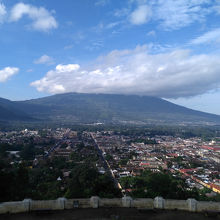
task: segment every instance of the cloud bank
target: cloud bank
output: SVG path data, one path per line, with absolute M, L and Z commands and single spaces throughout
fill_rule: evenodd
M 111 52 L 105 56 L 98 58 L 92 68 L 85 68 L 81 67 L 77 64 L 62 65 L 58 65 L 54 70 L 50 70 L 42 79 L 32 82 L 31 85 L 37 88 L 37 90 L 47 92 L 52 94 L 68 92 L 91 93 L 124 94 L 133 94 L 154 96 L 166 98 L 173 98 L 193 96 L 205 93 L 210 90 L 216 89 L 220 87 L 220 65 L 219 63 L 220 57 L 216 55 L 192 55 L 190 50 L 177 50 L 167 53 L 161 53 L 154 55 L 150 54 L 146 45 L 138 46 L 133 50 L 116 50 Z
M 0 70 L 0 83 L 7 81 L 8 79 L 14 75 L 19 72 L 19 68 L 13 67 L 5 67 L 4 69 Z
M 32 29 L 40 31 L 48 31 L 52 29 L 57 28 L 58 26 L 57 22 L 53 15 L 46 9 L 42 7 L 36 7 L 32 5 L 22 3 L 18 3 L 12 7 L 10 14 L 10 21 L 13 22 L 19 21 L 22 17 L 26 15 L 27 16 L 32 20 L 32 22 L 30 26 Z

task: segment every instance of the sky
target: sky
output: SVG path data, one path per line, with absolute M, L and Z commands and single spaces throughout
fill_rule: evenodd
M 63 1 L 49 0 L 0 0 L 0 97 L 12 100 L 23 100 L 37 98 L 66 92 L 145 95 L 160 97 L 178 104 L 191 108 L 220 115 L 220 0 L 79 0 L 67 0 Z

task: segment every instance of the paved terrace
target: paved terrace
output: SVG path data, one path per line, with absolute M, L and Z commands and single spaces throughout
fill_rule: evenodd
M 6 214 L 0 215 L 0 219 L 5 220 L 147 220 L 178 220 L 209 220 L 220 219 L 220 215 L 216 212 L 211 212 L 195 213 L 183 211 L 152 210 L 148 210 L 132 208 L 103 208 L 93 209 L 91 208 L 83 209 L 79 208 L 81 209 L 76 209 L 60 211 L 37 211 L 29 213 L 11 214 Z
M 191 220 L 216 219 L 220 218 L 220 203 L 216 202 L 208 202 L 196 201 L 195 199 L 177 200 L 164 199 L 161 197 L 157 197 L 153 199 L 149 198 L 144 198 L 134 199 L 130 197 L 116 198 L 111 199 L 101 198 L 95 196 L 87 199 L 73 199 L 59 198 L 55 200 L 45 200 L 39 201 L 28 199 L 21 201 L 0 203 L 0 219 L 17 220 L 26 220 L 51 219 L 55 220 L 57 219 L 62 220 L 85 219 L 98 219 L 102 220 L 109 219 L 123 219 L 127 220 L 132 219 L 166 219 Z

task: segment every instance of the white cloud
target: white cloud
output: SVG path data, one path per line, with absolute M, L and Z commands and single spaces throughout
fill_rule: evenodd
M 102 40 L 93 40 L 95 41 L 90 41 L 86 47 L 85 48 L 90 51 L 98 50 L 104 46 L 104 44 Z
M 218 15 L 219 13 L 220 15 L 220 6 L 219 5 L 215 7 L 214 8 Z
M 8 80 L 8 79 L 14 75 L 19 72 L 19 68 L 13 67 L 5 67 L 4 69 L 0 70 L 0 82 L 4 82 Z
M 25 71 L 29 73 L 35 71 L 32 69 L 28 69 Z
M 216 13 L 219 14 L 220 14 L 220 0 L 215 0 L 216 3 L 215 3 L 214 7 L 213 7 Z
M 114 14 L 115 17 L 123 17 L 128 15 L 130 11 L 130 9 L 128 8 L 124 8 L 120 9 L 116 9 L 113 14 Z
M 197 21 L 201 22 L 202 21 L 203 21 L 208 14 L 212 12 L 213 9 L 211 8 L 213 1 L 209 0 L 177 0 L 179 1 L 173 0 L 159 0 L 157 4 L 154 5 L 154 11 L 155 19 L 160 21 L 162 26 L 166 29 L 170 29 L 172 30 L 181 28 L 189 25 Z
M 64 48 L 64 50 L 68 50 L 73 48 L 74 46 L 74 44 L 68 44 L 70 45 L 66 45 Z
M 95 6 L 103 6 L 107 5 L 110 1 L 108 0 L 98 0 L 95 2 Z
M 44 55 L 42 56 L 33 62 L 36 64 L 45 64 L 50 65 L 54 64 L 54 59 L 51 57 L 47 55 Z
M 139 5 L 141 6 L 137 6 L 139 7 L 133 11 L 130 15 L 130 22 L 135 25 L 140 25 L 145 23 L 149 21 L 149 20 L 152 15 L 152 13 L 150 7 L 147 5 Z
M 147 46 L 138 46 L 133 50 L 113 51 L 97 60 L 92 68 L 81 68 L 78 64 L 58 65 L 55 69 L 50 71 L 41 79 L 30 84 L 36 87 L 39 91 L 43 91 L 51 93 L 75 92 L 90 93 L 130 94 L 134 94 L 155 96 L 167 98 L 174 98 L 192 96 L 198 95 L 220 87 L 220 71 L 219 56 L 211 55 L 191 55 L 190 51 L 186 50 L 175 50 L 171 52 L 161 53 L 155 55 L 149 54 Z
M 166 30 L 176 30 L 190 25 L 196 22 L 201 22 L 205 21 L 207 15 L 214 12 L 219 12 L 219 3 L 215 1 L 211 0 L 156 0 L 158 1 L 151 0 L 145 1 L 147 0 L 129 0 L 127 6 L 123 8 L 115 11 L 114 15 L 117 17 L 127 17 L 130 23 L 134 25 L 142 25 L 148 22 L 149 20 L 157 22 L 159 26 Z
M 193 44 L 197 45 L 202 44 L 208 44 L 213 43 L 217 42 L 215 43 L 220 43 L 220 28 L 218 28 L 213 30 L 212 30 L 208 32 L 207 32 L 191 41 L 190 43 Z
M 120 25 L 122 22 L 120 21 L 115 21 L 117 22 L 112 22 L 106 25 L 106 29 L 108 29 L 115 28 L 115 27 Z
M 7 13 L 5 5 L 2 3 L 0 3 L 0 24 L 3 23 L 4 20 Z
M 156 33 L 153 29 L 151 32 L 150 30 L 147 34 L 147 36 L 155 37 L 156 35 Z
M 53 15 L 46 9 L 42 7 L 39 7 L 39 8 L 32 5 L 21 3 L 17 3 L 19 4 L 15 4 L 10 13 L 10 20 L 11 22 L 15 22 L 19 20 L 24 16 L 26 15 L 33 21 L 30 26 L 34 29 L 40 31 L 48 31 L 51 29 L 57 28 L 58 26 L 57 22 Z
M 70 75 L 70 76 L 78 71 L 80 67 L 78 64 L 73 64 L 63 65 L 59 64 L 61 65 L 57 65 L 55 70 L 53 70 L 49 71 L 45 77 L 40 80 L 34 81 L 36 82 L 31 83 L 31 85 L 37 87 L 37 90 L 40 91 L 47 91 L 50 93 L 62 93 L 67 91 L 65 85 L 62 84 L 62 79 L 67 79 L 66 76 Z M 71 80 L 72 80 L 72 78 L 68 79 Z

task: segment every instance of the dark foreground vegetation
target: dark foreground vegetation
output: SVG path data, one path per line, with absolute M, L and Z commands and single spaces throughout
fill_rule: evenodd
M 158 196 L 161 196 L 166 199 L 177 199 L 184 200 L 189 198 L 193 198 L 197 200 L 203 201 L 208 200 L 216 201 L 220 201 L 220 195 L 218 194 L 214 197 L 210 198 L 206 197 L 206 193 L 211 191 L 207 189 L 200 190 L 195 188 L 189 190 L 185 182 L 181 178 L 175 177 L 175 178 L 171 175 L 165 171 L 161 171 L 160 173 L 154 173 L 147 171 L 142 172 L 141 176 L 135 177 L 124 177 L 120 179 L 121 184 L 123 188 L 128 189 L 126 193 L 130 196 L 134 198 L 154 198 Z
M 110 198 L 115 197 L 121 197 L 121 192 L 114 185 L 113 181 L 108 173 L 104 174 L 105 175 L 99 173 L 95 165 L 99 159 L 96 151 L 91 145 L 89 151 L 85 150 L 85 146 L 82 144 L 78 145 L 77 149 L 71 156 L 71 160 L 67 160 L 64 158 L 45 158 L 33 168 L 29 160 L 33 159 L 35 155 L 35 148 L 29 144 L 23 146 L 20 154 L 23 161 L 20 163 L 15 163 L 11 164 L 7 162 L 5 149 L 10 147 L 6 145 L 0 145 L 1 152 L 0 157 L 0 202 L 7 201 L 15 201 L 22 200 L 25 198 L 31 198 L 37 200 L 42 200 L 55 199 L 59 197 L 74 198 L 89 198 L 96 195 L 102 197 L 106 197 Z M 64 176 L 65 170 L 71 170 L 66 179 Z M 19 149 L 18 145 L 15 149 Z

